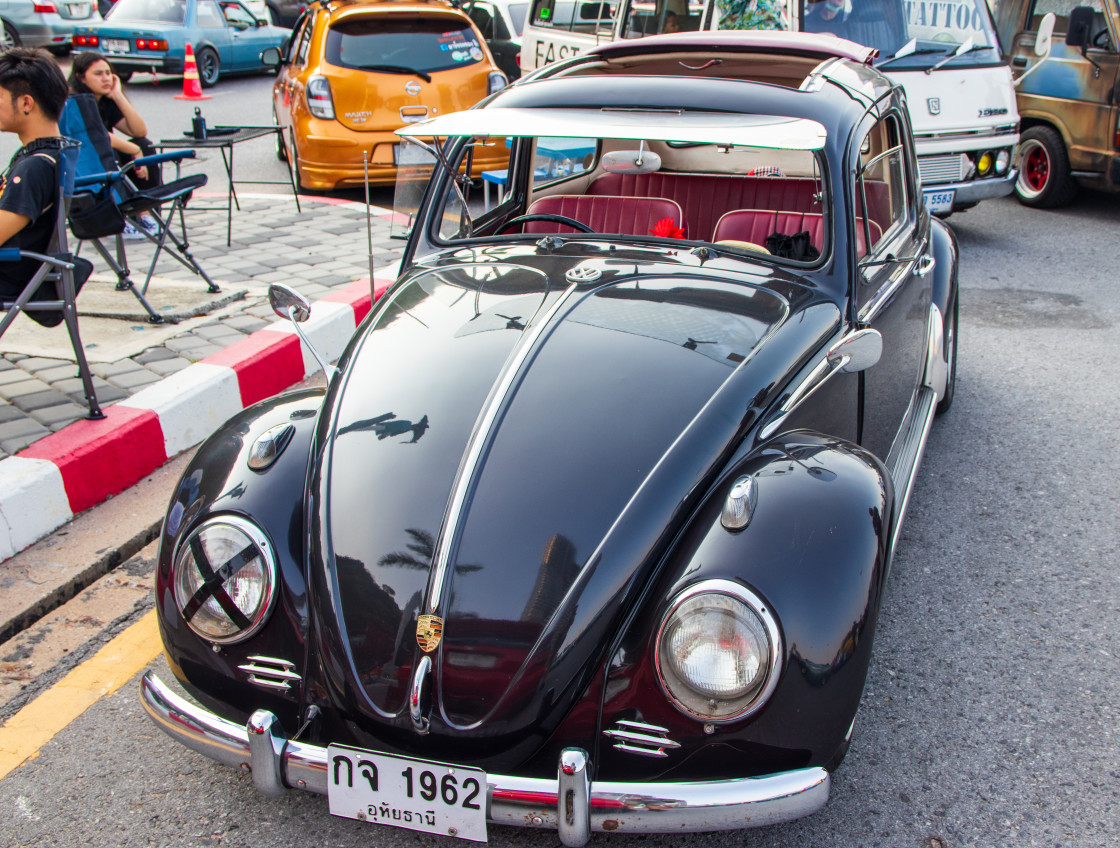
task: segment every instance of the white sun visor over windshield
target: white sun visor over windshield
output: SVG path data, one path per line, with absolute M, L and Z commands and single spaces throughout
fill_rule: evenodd
M 637 140 L 652 140 L 809 151 L 823 148 L 826 138 L 825 127 L 816 121 L 789 117 L 747 114 L 628 109 L 574 109 L 495 107 L 446 114 L 395 130 L 398 135 L 418 138 L 469 136 L 481 138 L 529 137 L 603 138 Z

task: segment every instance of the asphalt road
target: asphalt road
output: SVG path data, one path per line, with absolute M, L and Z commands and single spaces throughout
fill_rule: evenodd
M 753 848 L 856 846 L 911 848 L 1114 846 L 1120 836 L 1120 673 L 1120 524 L 1114 464 L 1120 453 L 1120 348 L 1115 239 L 1120 219 L 1120 199 L 1093 195 L 1058 213 L 1027 210 L 1010 200 L 991 201 L 952 219 L 962 250 L 959 374 L 955 405 L 933 428 L 877 628 L 873 661 L 849 756 L 834 778 L 832 800 L 822 812 L 802 821 L 766 829 L 717 834 L 629 836 L 595 834 L 592 846 L 749 846 Z M 257 795 L 247 777 L 170 743 L 142 714 L 134 682 L 97 704 L 43 748 L 40 756 L 0 781 L 0 846 L 50 846 L 435 846 L 450 842 L 329 817 L 325 798 L 295 792 L 278 801 Z M 267 100 L 267 79 L 222 82 L 202 110 L 214 122 L 257 121 L 257 91 Z M 186 128 L 193 107 L 167 100 L 167 83 L 150 89 L 132 84 L 128 93 L 151 121 Z M 501 846 L 555 846 L 555 834 L 491 827 L 490 841 Z

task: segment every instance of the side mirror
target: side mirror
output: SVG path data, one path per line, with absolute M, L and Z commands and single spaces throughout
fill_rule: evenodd
M 269 47 L 260 54 L 260 59 L 263 65 L 270 68 L 278 68 L 282 62 L 282 58 L 280 50 L 275 47 Z
M 1072 9 L 1070 13 L 1069 23 L 1065 41 L 1067 45 L 1079 48 L 1083 54 L 1089 45 L 1094 16 L 1094 10 L 1087 6 L 1079 6 Z
M 882 353 L 882 337 L 878 331 L 868 328 L 847 336 L 830 349 L 826 357 L 827 361 L 842 373 L 857 373 L 872 367 L 880 360 Z
M 299 325 L 307 321 L 310 316 L 311 307 L 307 299 L 291 288 L 280 284 L 271 284 L 268 290 L 269 302 L 275 313 L 280 317 L 291 321 L 297 335 L 323 370 L 329 383 L 337 373 L 337 369 L 326 361 Z
M 310 315 L 310 304 L 303 296 L 289 287 L 279 284 L 273 284 L 269 286 L 268 295 L 270 304 L 275 313 L 281 318 L 299 323 L 307 321 Z
M 1043 58 L 1048 56 L 1052 48 L 1052 44 L 1053 34 L 1056 22 L 1056 17 L 1053 12 L 1045 14 L 1040 23 L 1034 47 L 1034 52 L 1037 57 Z
M 1017 86 L 1049 58 L 1052 48 L 1053 36 L 1056 20 L 1055 14 L 1051 12 L 1044 15 L 1040 22 L 1033 50 L 1034 54 L 1038 57 L 1038 61 L 1017 78 L 1013 80 L 1013 86 Z

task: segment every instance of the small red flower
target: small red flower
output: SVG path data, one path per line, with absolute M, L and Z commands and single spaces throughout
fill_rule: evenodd
M 684 239 L 684 231 L 683 227 L 676 226 L 672 218 L 666 217 L 659 220 L 653 229 L 648 232 L 656 237 Z

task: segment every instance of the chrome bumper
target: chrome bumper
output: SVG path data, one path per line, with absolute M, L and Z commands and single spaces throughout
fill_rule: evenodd
M 971 204 L 983 200 L 1007 196 L 1013 192 L 1018 176 L 1018 169 L 1012 168 L 1006 176 L 1001 178 L 980 179 L 954 183 L 945 183 L 939 184 L 931 183 L 922 185 L 922 192 L 951 191 L 955 193 L 954 207 L 963 204 Z
M 643 783 L 591 782 L 587 754 L 571 747 L 560 755 L 557 780 L 488 774 L 488 820 L 496 824 L 558 829 L 562 844 L 577 847 L 587 842 L 591 830 L 631 832 L 674 832 L 731 830 L 781 823 L 809 815 L 827 804 L 831 777 L 824 768 L 807 768 L 763 777 L 688 783 Z M 141 702 L 153 721 L 176 741 L 223 764 L 251 769 L 254 785 L 266 795 L 282 795 L 289 787 L 327 794 L 327 749 L 285 739 L 273 713 L 259 709 L 244 726 L 230 722 L 177 695 L 149 671 L 141 680 Z

